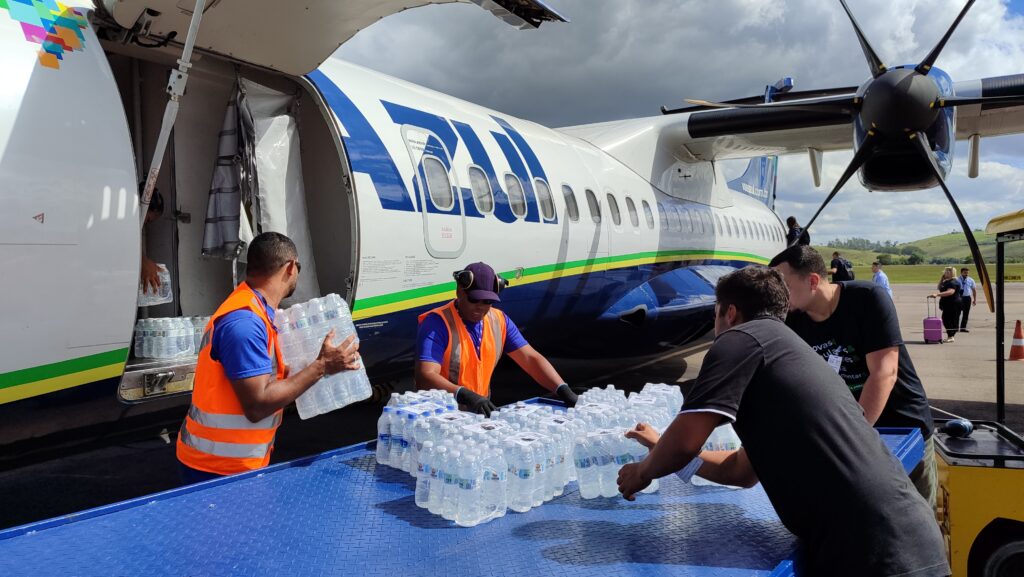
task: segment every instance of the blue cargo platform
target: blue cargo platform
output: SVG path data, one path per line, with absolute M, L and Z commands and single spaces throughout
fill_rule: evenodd
M 375 463 L 372 441 L 269 467 L 264 470 L 201 483 L 0 532 L 0 576 L 86 575 L 207 576 L 249 575 L 310 576 L 330 575 L 402 577 L 419 576 L 678 576 L 791 576 L 795 538 L 783 527 L 760 486 L 746 490 L 684 484 L 673 476 L 663 479 L 658 494 L 640 494 L 632 504 L 620 498 L 583 500 L 572 483 L 563 495 L 525 513 L 510 512 L 502 518 L 473 528 L 461 528 L 414 505 L 414 480 L 408 474 Z M 883 439 L 909 472 L 921 458 L 924 444 L 919 430 L 881 428 Z

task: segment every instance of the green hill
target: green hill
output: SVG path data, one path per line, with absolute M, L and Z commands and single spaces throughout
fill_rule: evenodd
M 924 263 L 933 263 L 933 259 L 952 260 L 959 264 L 970 259 L 970 253 L 964 233 L 949 233 L 895 245 L 896 252 L 901 252 L 914 246 L 924 258 Z M 827 259 L 835 249 L 856 265 L 869 265 L 882 251 L 861 250 L 823 246 L 815 246 Z M 974 235 L 987 263 L 994 263 L 996 250 L 995 235 L 975 230 Z M 1007 262 L 1024 262 L 1024 241 L 1006 244 L 1005 251 Z M 894 263 L 903 263 L 907 255 L 893 255 Z

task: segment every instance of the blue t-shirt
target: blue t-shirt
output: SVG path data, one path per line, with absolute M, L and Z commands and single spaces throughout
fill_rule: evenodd
M 261 318 L 249 309 L 241 309 L 228 313 L 215 321 L 211 346 L 211 358 L 221 363 L 228 378 L 234 380 L 273 373 L 273 364 L 268 354 L 267 347 L 269 338 L 265 324 Z M 269 307 L 264 297 L 259 292 L 254 291 L 264 306 L 269 319 L 273 324 L 275 312 L 273 308 Z
M 449 333 L 444 321 L 438 314 L 429 314 L 420 325 L 417 337 L 419 360 L 443 364 L 444 354 L 449 342 Z M 509 353 L 520 349 L 528 344 L 517 327 L 503 311 L 506 327 L 506 333 L 504 345 L 504 352 Z M 470 323 L 458 317 L 464 324 L 475 346 L 476 352 L 479 357 L 484 322 Z

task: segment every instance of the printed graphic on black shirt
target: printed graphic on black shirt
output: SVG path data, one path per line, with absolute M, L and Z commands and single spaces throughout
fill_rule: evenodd
M 869 374 L 864 356 L 859 354 L 853 345 L 837 343 L 834 338 L 829 338 L 825 341 L 816 344 L 810 343 L 812 347 L 846 383 L 850 390 L 858 397 Z

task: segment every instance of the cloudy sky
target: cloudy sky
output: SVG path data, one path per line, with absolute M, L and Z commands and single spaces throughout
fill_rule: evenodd
M 728 99 L 754 95 L 783 76 L 793 76 L 797 90 L 858 85 L 870 75 L 860 47 L 838 0 L 546 0 L 572 23 L 544 25 L 539 30 L 517 31 L 474 5 L 441 5 L 410 10 L 384 20 L 359 33 L 334 56 L 516 116 L 554 127 L 659 114 L 660 105 L 681 106 L 683 98 Z M 869 193 L 853 179 L 815 223 L 816 240 L 857 236 L 880 240 L 908 241 L 960 229 L 940 189 L 905 193 Z M 935 64 L 959 80 L 1024 73 L 1024 0 L 978 0 Z M 935 44 L 963 6 L 960 0 L 847 0 L 882 61 L 892 65 L 919 61 Z M 1024 136 L 983 139 L 981 174 L 976 180 L 966 177 L 966 143 L 960 143 L 949 185 L 972 227 L 981 229 L 992 216 L 1024 207 Z M 806 223 L 850 160 L 850 152 L 826 153 L 823 187 L 814 188 L 805 154 L 784 157 L 780 164 L 777 211 L 784 217 L 791 214 Z M 745 162 L 725 164 L 729 176 L 741 172 Z

